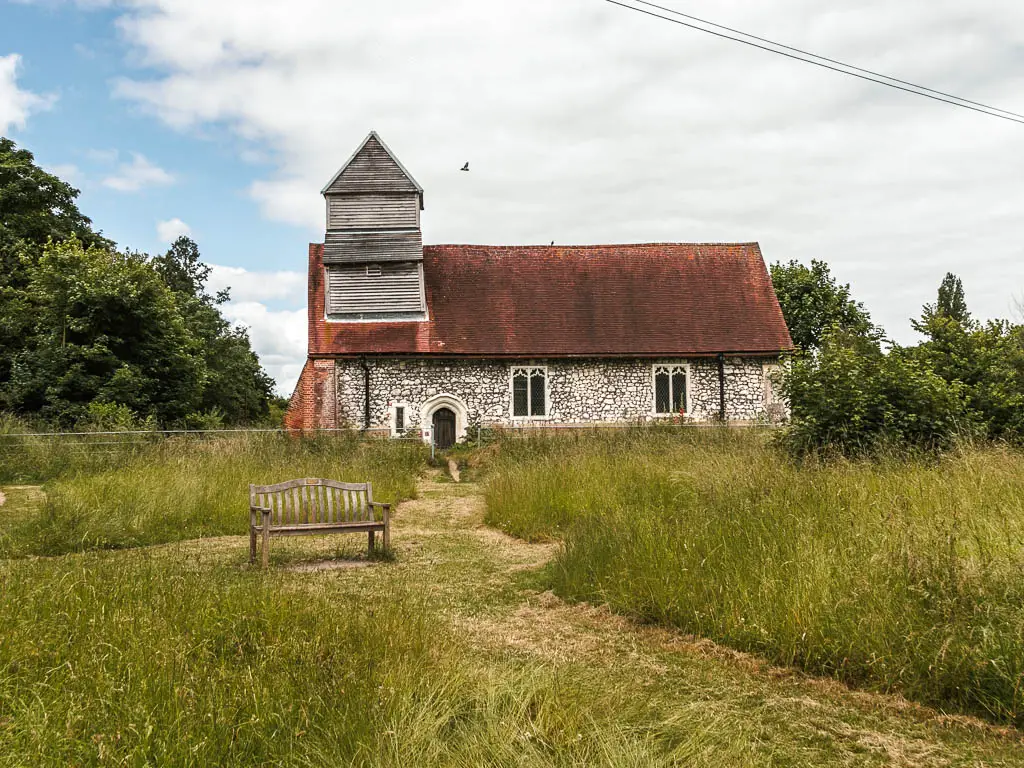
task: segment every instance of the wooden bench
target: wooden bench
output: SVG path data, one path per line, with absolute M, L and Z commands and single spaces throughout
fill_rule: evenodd
M 271 536 L 284 536 L 366 532 L 368 536 L 368 554 L 372 555 L 375 548 L 375 533 L 380 530 L 383 534 L 383 546 L 385 551 L 390 548 L 390 504 L 373 502 L 371 483 L 344 483 L 328 479 L 306 478 L 265 486 L 250 485 L 250 564 L 255 563 L 258 534 L 262 539 L 262 566 L 267 569 L 269 562 L 269 540 Z M 379 520 L 375 513 L 376 509 L 381 512 Z

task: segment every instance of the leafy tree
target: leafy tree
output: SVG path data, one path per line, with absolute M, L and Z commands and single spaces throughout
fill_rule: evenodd
M 946 319 L 966 328 L 973 324 L 967 305 L 964 291 L 961 279 L 952 273 L 947 273 L 939 287 L 937 300 L 935 304 L 925 304 L 921 320 L 911 320 L 912 326 L 918 331 L 926 335 L 930 334 L 929 330 L 933 320 Z
M 41 257 L 46 243 L 51 240 L 59 242 L 75 236 L 86 246 L 114 247 L 111 242 L 93 230 L 90 220 L 77 209 L 76 199 L 80 191 L 36 165 L 32 153 L 19 148 L 8 138 L 0 137 L 0 386 L 9 378 L 13 359 L 26 345 L 31 334 L 33 308 L 25 291 L 30 267 Z
M 962 386 L 972 409 L 979 414 L 990 437 L 1024 442 L 1024 327 L 997 320 L 982 324 L 971 319 L 960 280 L 948 273 L 940 286 L 937 303 L 924 306 L 921 319 L 912 321 L 914 328 L 926 336 L 926 340 L 911 352 L 915 359 L 928 366 L 945 380 Z
M 31 153 L 0 137 L 0 405 L 24 414 L 37 413 L 62 425 L 107 423 L 128 418 L 168 424 L 212 424 L 250 422 L 266 417 L 273 382 L 262 369 L 244 331 L 232 328 L 219 309 L 228 294 L 208 295 L 205 288 L 210 270 L 201 260 L 197 245 L 186 237 L 178 240 L 167 253 L 152 259 L 140 254 L 118 253 L 77 208 L 78 190 L 37 166 Z
M 968 311 L 962 281 L 952 273 L 947 273 L 938 290 L 938 299 L 935 310 L 939 314 L 962 324 L 967 324 L 970 320 L 970 315 Z
M 787 264 L 777 263 L 771 266 L 770 272 L 778 299 L 793 341 L 798 348 L 807 351 L 818 350 L 829 332 L 837 330 L 867 337 L 878 337 L 881 333 L 872 323 L 865 307 L 851 298 L 849 285 L 838 285 L 826 263 L 816 260 L 808 267 L 794 260 Z
M 796 453 L 802 454 L 821 450 L 849 455 L 868 453 L 887 447 L 938 450 L 948 447 L 961 435 L 975 435 L 978 431 L 977 417 L 970 408 L 964 386 L 959 382 L 948 382 L 904 349 L 896 348 L 886 353 L 877 340 L 848 332 L 836 332 L 827 335 L 818 354 L 797 356 L 782 386 L 791 406 L 792 424 L 782 440 Z
M 78 210 L 76 201 L 80 191 L 34 164 L 33 153 L 19 148 L 8 138 L 0 137 L 0 230 L 7 238 L 19 240 L 36 246 L 37 253 L 41 255 L 42 247 L 50 239 L 61 241 L 74 236 L 87 246 L 97 245 L 110 246 L 111 242 L 92 229 L 91 221 Z
M 910 324 L 915 331 L 930 336 L 933 328 L 942 325 L 940 321 L 947 321 L 966 329 L 972 327 L 973 321 L 967 307 L 967 298 L 964 293 L 964 285 L 956 275 L 951 272 L 947 272 L 939 287 L 939 293 L 938 300 L 933 304 L 926 304 L 920 319 L 911 319 Z
M 233 328 L 223 316 L 218 307 L 229 299 L 228 291 L 223 291 L 212 297 L 205 291 L 211 268 L 202 262 L 197 243 L 183 235 L 174 242 L 168 252 L 153 259 L 153 266 L 173 292 L 186 324 L 200 342 L 206 372 L 202 390 L 201 409 L 206 415 L 204 423 L 209 424 L 212 413 L 230 423 L 250 423 L 266 417 L 269 412 L 269 400 L 273 394 L 274 382 L 264 371 L 251 347 L 247 333 L 242 329 Z M 195 416 L 192 422 L 200 423 Z
M 64 426 L 88 417 L 91 402 L 121 404 L 142 418 L 151 417 L 164 424 L 176 422 L 201 406 L 201 386 L 206 374 L 200 341 L 189 330 L 170 290 L 143 255 L 120 253 L 96 246 L 87 249 L 75 238 L 62 243 L 51 243 L 29 268 L 27 294 L 34 308 L 32 344 L 15 357 L 5 396 L 10 407 L 20 412 L 36 412 Z

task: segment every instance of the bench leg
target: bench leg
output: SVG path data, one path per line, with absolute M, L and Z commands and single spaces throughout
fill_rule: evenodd
M 389 522 L 385 520 L 385 526 L 383 532 L 383 548 L 385 552 L 390 552 L 390 529 Z
M 374 552 L 375 546 L 375 531 L 368 531 L 368 556 L 372 556 Z
M 269 566 L 269 539 L 270 527 L 269 512 L 264 514 L 263 518 L 262 539 L 262 565 L 263 569 L 267 569 Z
M 250 537 L 250 551 L 249 564 L 254 565 L 256 560 L 257 548 L 257 536 L 256 513 L 251 511 L 250 516 Z

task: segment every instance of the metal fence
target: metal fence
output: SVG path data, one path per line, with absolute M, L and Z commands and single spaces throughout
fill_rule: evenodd
M 268 428 L 235 428 L 227 429 L 106 430 L 94 431 L 13 432 L 0 433 L 0 457 L 54 448 L 84 452 L 110 453 L 130 451 L 167 442 L 184 440 L 209 441 L 247 435 L 283 435 L 313 438 L 324 436 L 360 434 L 359 430 L 344 428 L 309 430 L 299 433 L 292 430 Z M 398 440 L 419 440 L 419 437 L 399 437 Z
M 115 451 L 172 440 L 208 440 L 245 435 L 286 435 L 307 438 L 336 435 L 358 435 L 368 439 L 384 439 L 414 442 L 427 442 L 434 452 L 433 439 L 423 440 L 420 430 L 411 430 L 402 436 L 392 436 L 387 429 L 365 430 L 345 427 L 297 431 L 279 428 L 176 429 L 27 432 L 12 432 L 0 433 L 0 455 L 39 449 L 48 443 L 75 450 L 92 451 Z M 685 430 L 722 428 L 722 424 L 714 422 L 637 422 L 570 424 L 541 423 L 474 425 L 467 431 L 465 442 L 481 445 L 500 436 L 521 437 L 541 436 L 546 434 L 600 432 L 635 429 L 674 429 Z M 767 424 L 734 423 L 727 426 L 757 427 L 771 429 L 779 425 Z

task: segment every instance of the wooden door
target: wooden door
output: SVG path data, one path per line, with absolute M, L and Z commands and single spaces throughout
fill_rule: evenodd
M 456 420 L 454 412 L 447 408 L 441 408 L 433 413 L 433 430 L 435 447 L 440 450 L 444 450 L 453 446 L 455 442 Z

